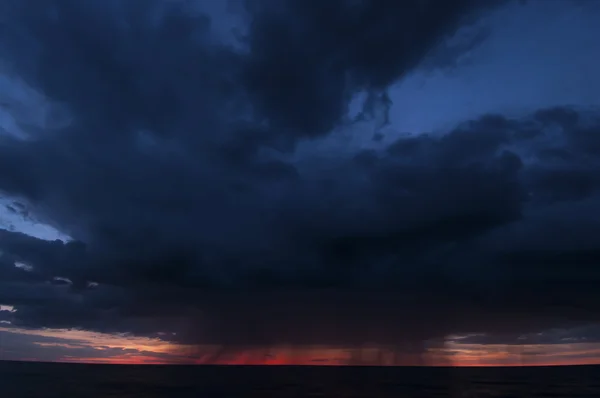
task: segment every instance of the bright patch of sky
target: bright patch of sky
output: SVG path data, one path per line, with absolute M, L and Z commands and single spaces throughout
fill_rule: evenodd
M 489 113 L 495 113 L 518 116 L 546 107 L 569 105 L 581 107 L 600 107 L 600 50 L 597 39 L 600 35 L 600 2 L 588 1 L 560 1 L 535 0 L 522 4 L 515 2 L 494 12 L 480 23 L 489 34 L 482 42 L 460 58 L 454 67 L 434 70 L 422 67 L 407 76 L 388 91 L 392 104 L 389 114 L 390 125 L 378 131 L 384 135 L 375 141 L 376 122 L 367 122 L 344 129 L 318 142 L 304 143 L 302 152 L 313 152 L 316 144 L 323 153 L 334 154 L 368 148 L 379 149 L 405 134 L 442 133 L 462 122 Z M 358 94 L 350 107 L 350 114 L 358 114 L 365 98 L 364 94 Z
M 31 236 L 47 240 L 54 240 L 59 239 L 64 241 L 68 241 L 69 237 L 62 233 L 52 226 L 35 221 L 35 219 L 25 216 L 20 212 L 15 210 L 14 201 L 5 197 L 4 198 L 0 197 L 0 229 L 2 229 L 24 233 Z

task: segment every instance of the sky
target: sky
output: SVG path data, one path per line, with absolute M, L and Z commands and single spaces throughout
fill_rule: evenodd
M 28 2 L 0 2 L 0 239 L 0 359 L 95 363 L 397 365 L 507 366 L 600 363 L 600 195 L 600 93 L 599 2 L 571 0 L 449 0 L 443 3 L 416 1 L 285 0 L 211 1 L 41 0 Z

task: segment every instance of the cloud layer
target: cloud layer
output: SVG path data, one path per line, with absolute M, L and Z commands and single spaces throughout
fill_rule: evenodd
M 477 34 L 455 47 L 442 46 L 460 27 L 482 19 L 502 4 L 457 0 L 434 6 L 425 2 L 252 1 L 237 5 L 239 40 L 222 35 L 223 21 L 203 2 L 54 1 L 41 2 L 35 9 L 23 4 L 4 3 L 0 49 L 6 75 L 35 91 L 48 104 L 42 120 L 21 116 L 10 102 L 6 106 L 20 134 L 0 134 L 0 190 L 44 222 L 73 237 L 71 242 L 47 241 L 0 229 L 0 302 L 18 308 L 10 317 L 14 324 L 168 336 L 177 342 L 235 347 L 286 345 L 358 346 L 369 343 L 421 353 L 427 341 L 455 333 L 520 334 L 596 321 L 598 304 L 596 263 L 599 255 L 600 113 L 580 105 L 548 106 L 522 114 L 491 113 L 461 122 L 444 134 L 401 135 L 379 149 L 324 151 L 318 144 L 339 131 L 362 131 L 378 140 L 391 115 L 388 88 L 419 66 L 452 71 L 457 59 L 480 44 Z M 349 103 L 357 92 L 368 93 L 357 118 L 348 117 Z M 526 7 L 510 5 L 517 14 Z

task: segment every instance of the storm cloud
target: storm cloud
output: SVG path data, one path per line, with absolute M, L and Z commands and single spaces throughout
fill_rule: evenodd
M 458 333 L 517 335 L 558 327 L 576 327 L 597 321 L 600 244 L 600 112 L 568 103 L 510 115 L 501 110 L 464 120 L 443 132 L 411 132 L 369 149 L 335 151 L 319 144 L 335 134 L 352 131 L 378 141 L 390 122 L 390 88 L 417 68 L 452 71 L 463 55 L 485 42 L 488 32 L 477 24 L 506 3 L 457 0 L 436 3 L 420 1 L 250 1 L 233 4 L 236 35 L 223 35 L 223 14 L 205 2 L 33 0 L 28 2 L 2 2 L 2 68 L 16 94 L 2 104 L 11 119 L 0 136 L 0 191 L 14 202 L 10 209 L 50 225 L 71 237 L 69 242 L 41 240 L 16 231 L 0 230 L 0 303 L 16 307 L 10 322 L 25 327 L 73 328 L 154 336 L 189 344 L 214 344 L 237 348 L 280 345 L 357 347 L 369 343 L 417 352 L 424 350 L 425 342 Z M 350 117 L 350 105 L 357 93 L 367 93 L 356 117 Z M 447 41 L 468 26 L 474 33 L 455 47 Z M 530 9 L 510 3 L 514 13 Z

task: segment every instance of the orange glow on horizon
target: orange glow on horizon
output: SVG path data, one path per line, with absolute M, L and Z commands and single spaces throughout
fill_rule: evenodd
M 87 357 L 65 356 L 49 362 L 66 363 L 95 364 L 130 365 L 188 365 L 245 366 L 355 366 L 355 364 L 346 363 L 341 360 L 312 360 L 296 361 L 285 358 L 273 358 L 262 360 L 255 359 L 249 360 L 245 355 L 225 361 L 206 362 L 201 360 L 187 359 L 168 359 L 147 355 L 131 355 L 125 354 L 106 358 L 100 357 Z M 365 364 L 359 366 L 383 366 L 388 367 L 399 366 L 452 367 L 520 367 L 543 366 L 565 366 L 588 365 L 600 365 L 600 358 L 568 358 L 552 361 L 542 361 L 526 364 L 518 362 L 507 362 L 499 364 L 490 357 L 490 361 L 475 361 L 429 363 L 425 365 L 417 363 L 405 363 L 397 365 L 389 364 Z M 20 358 L 19 361 L 36 362 L 47 362 L 34 357 Z
M 395 362 L 367 362 L 360 363 L 352 362 L 348 356 L 341 356 L 338 349 L 322 349 L 317 357 L 308 353 L 296 353 L 292 355 L 286 355 L 282 352 L 277 352 L 268 356 L 260 357 L 252 350 L 245 351 L 234 355 L 210 361 L 205 358 L 181 357 L 168 359 L 147 355 L 127 354 L 106 358 L 83 358 L 75 357 L 61 358 L 58 362 L 85 363 L 122 364 L 141 365 L 147 364 L 158 365 L 212 365 L 235 366 L 351 366 L 355 365 L 364 366 L 405 366 L 462 367 L 512 367 L 545 366 L 594 365 L 600 364 L 600 351 L 598 357 L 591 356 L 595 351 L 586 352 L 589 356 L 583 358 L 577 356 L 577 353 L 557 355 L 545 355 L 535 356 L 533 361 L 527 362 L 509 356 L 505 353 L 499 353 L 479 351 L 473 356 L 465 355 L 450 362 L 447 358 L 437 359 L 433 355 L 427 362 L 411 361 Z
M 355 366 L 355 365 L 331 361 L 315 361 L 295 362 L 283 360 L 250 361 L 244 360 L 235 360 L 211 363 L 200 362 L 192 360 L 188 361 L 170 361 L 156 357 L 139 355 L 133 356 L 122 355 L 108 358 L 80 357 L 64 357 L 52 362 L 63 363 L 98 364 L 127 365 L 187 365 L 208 366 L 212 365 L 217 366 L 323 366 L 327 367 L 336 366 Z M 510 363 L 499 365 L 495 363 L 474 363 L 470 362 L 449 364 L 445 363 L 421 365 L 417 364 L 391 365 L 364 365 L 366 366 L 389 367 L 400 366 L 398 367 L 412 366 L 435 367 L 514 367 L 559 366 L 600 365 L 600 359 L 592 359 L 582 360 L 575 359 L 550 362 L 541 362 L 532 364 Z M 36 362 L 45 362 L 35 358 L 23 358 L 19 361 Z
M 31 330 L 0 327 L 0 332 L 8 336 L 25 336 L 32 340 L 29 344 L 39 350 L 37 354 L 24 356 L 14 355 L 2 359 L 80 363 L 128 364 L 253 365 L 283 366 L 290 365 L 333 366 L 356 365 L 369 366 L 449 366 L 462 367 L 587 365 L 600 364 L 600 343 L 568 343 L 541 345 L 496 345 L 468 344 L 450 339 L 441 347 L 429 349 L 424 355 L 395 354 L 392 350 L 374 347 L 365 347 L 358 349 L 348 349 L 325 347 L 308 347 L 302 348 L 280 347 L 238 349 L 225 350 L 216 346 L 190 346 L 173 344 L 159 339 L 144 338 L 122 335 L 114 335 L 75 330 Z M 5 354 L 14 347 L 9 341 L 5 340 Z

